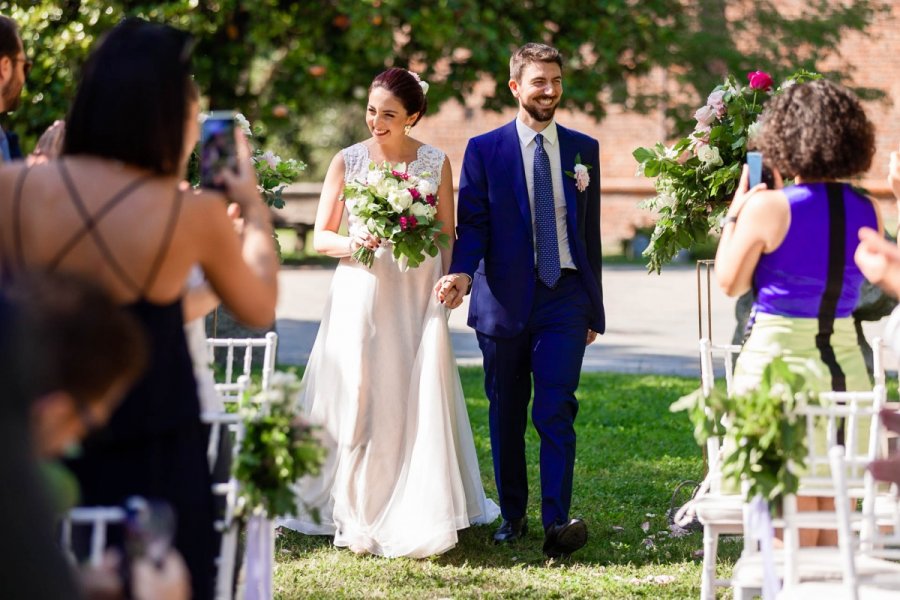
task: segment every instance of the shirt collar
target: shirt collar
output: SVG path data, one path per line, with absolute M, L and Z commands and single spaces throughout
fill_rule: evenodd
M 558 137 L 558 131 L 554 118 L 542 132 L 536 132 L 522 122 L 517 118 L 515 122 L 518 136 L 521 144 L 523 148 L 531 144 L 538 133 L 542 134 L 545 142 L 555 147 Z

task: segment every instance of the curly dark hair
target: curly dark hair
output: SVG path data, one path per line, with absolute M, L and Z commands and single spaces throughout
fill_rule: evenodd
M 794 85 L 770 101 L 761 116 L 762 129 L 755 143 L 770 164 L 776 167 L 785 178 L 799 176 L 808 181 L 845 178 L 860 174 L 868 170 L 875 152 L 874 128 L 855 94 L 842 86 L 826 80 Z

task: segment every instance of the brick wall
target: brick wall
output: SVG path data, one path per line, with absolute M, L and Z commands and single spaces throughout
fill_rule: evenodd
M 653 194 L 649 181 L 634 176 L 635 164 L 630 152 L 637 146 L 650 145 L 662 139 L 665 134 L 661 112 L 645 115 L 630 114 L 615 106 L 610 106 L 608 115 L 601 124 L 586 116 L 561 110 L 556 117 L 562 125 L 585 132 L 599 140 L 601 149 L 602 195 L 602 233 L 605 246 L 612 250 L 632 235 L 634 228 L 652 222 L 652 216 L 636 207 L 639 201 Z M 864 177 L 862 184 L 881 200 L 886 222 L 897 223 L 895 205 L 885 182 L 889 153 L 900 145 L 900 103 L 893 102 L 900 95 L 900 6 L 894 3 L 891 17 L 882 17 L 865 35 L 855 34 L 847 37 L 841 47 L 841 58 L 852 66 L 852 84 L 883 89 L 887 95 L 886 100 L 866 103 L 867 112 L 876 125 L 878 150 L 869 173 Z M 480 103 L 477 92 L 463 105 L 456 102 L 447 102 L 438 113 L 426 116 L 415 129 L 413 135 L 445 151 L 451 160 L 456 181 L 467 141 L 471 137 L 497 127 L 511 120 L 516 112 L 511 109 L 501 114 L 479 110 Z M 664 81 L 665 73 L 655 75 L 658 85 Z

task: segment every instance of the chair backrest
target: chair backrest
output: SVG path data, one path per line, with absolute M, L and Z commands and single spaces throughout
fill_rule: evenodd
M 872 390 L 863 392 L 826 392 L 819 395 L 820 405 L 808 405 L 798 410 L 796 416 L 806 421 L 806 435 L 807 455 L 803 472 L 798 474 L 800 479 L 798 493 L 784 496 L 782 519 L 776 520 L 776 526 L 783 526 L 785 559 L 784 581 L 786 586 L 797 584 L 799 580 L 797 557 L 799 550 L 799 518 L 803 516 L 803 528 L 834 529 L 839 527 L 840 510 L 848 511 L 850 498 L 865 499 L 867 494 L 867 465 L 879 455 L 882 428 L 877 414 L 885 402 L 886 394 L 884 385 L 876 385 Z M 798 513 L 796 500 L 798 496 L 834 497 L 836 507 L 834 511 L 821 511 L 814 513 Z M 844 467 L 836 480 L 832 467 L 837 452 L 841 457 Z
M 741 349 L 740 345 L 726 344 L 713 344 L 707 337 L 699 340 L 701 385 L 704 396 L 709 396 L 715 386 L 716 376 L 717 371 L 722 372 L 725 378 L 726 386 L 726 393 L 730 396 L 733 392 L 733 374 L 734 362 Z M 721 489 L 720 462 L 720 438 L 712 435 L 706 442 L 706 448 L 708 471 L 713 477 L 708 477 L 709 489 L 716 494 Z
M 61 538 L 60 543 L 65 554 L 74 562 L 76 561 L 72 545 L 72 527 L 90 527 L 89 565 L 96 567 L 101 565 L 107 544 L 108 529 L 110 525 L 119 524 L 125 521 L 126 514 L 124 508 L 113 506 L 86 506 L 72 508 L 61 523 L 60 532 Z
M 223 356 L 222 366 L 224 370 L 224 375 L 216 377 L 216 391 L 227 401 L 233 401 L 238 400 L 234 386 L 241 375 L 250 377 L 253 365 L 254 348 L 264 348 L 262 363 L 261 388 L 264 392 L 269 389 L 269 381 L 275 367 L 278 337 L 275 332 L 268 332 L 264 338 L 207 338 L 208 358 L 210 363 L 217 363 L 217 357 Z M 239 354 L 240 362 L 236 366 L 235 361 Z

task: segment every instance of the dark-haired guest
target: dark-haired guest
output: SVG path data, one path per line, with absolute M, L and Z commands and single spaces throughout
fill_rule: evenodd
M 740 295 L 752 287 L 757 294 L 750 318 L 750 333 L 735 364 L 735 385 L 739 390 L 754 387 L 774 353 L 781 353 L 788 363 L 802 370 L 809 361 L 817 363 L 825 379 L 824 386 L 835 391 L 860 391 L 872 388 L 851 315 L 859 297 L 863 276 L 853 259 L 859 241 L 857 233 L 863 226 L 883 231 L 878 205 L 843 180 L 868 171 L 874 152 L 874 129 L 856 96 L 848 90 L 827 80 L 795 85 L 769 101 L 761 118 L 762 128 L 757 143 L 768 164 L 773 165 L 785 180 L 792 179 L 793 185 L 769 191 L 763 183 L 749 191 L 746 167 L 736 196 L 723 222 L 722 234 L 716 257 L 716 273 L 720 286 L 728 295 Z M 808 545 L 834 545 L 834 531 L 801 531 L 801 542 Z M 816 509 L 827 510 L 834 504 L 827 498 L 799 498 L 800 510 Z
M 236 132 L 239 161 L 238 173 L 222 172 L 227 192 L 185 190 L 182 186 L 190 142 L 196 138 L 198 118 L 190 66 L 192 38 L 179 30 L 128 18 L 100 39 L 84 66 L 74 102 L 67 118 L 62 157 L 28 168 L 20 164 L 0 170 L 0 189 L 12 191 L 0 196 L 0 268 L 6 281 L 28 269 L 74 273 L 96 282 L 142 324 L 149 343 L 148 371 L 127 395 L 105 429 L 86 440 L 81 457 L 70 464 L 80 481 L 84 504 L 119 504 L 133 494 L 164 499 L 174 507 L 178 519 L 175 545 L 189 565 L 195 598 L 211 598 L 215 552 L 212 497 L 196 388 L 183 330 L 182 299 L 184 284 L 193 265 L 200 265 L 215 293 L 237 318 L 252 326 L 265 327 L 274 320 L 278 267 L 269 212 L 259 194 L 246 140 Z M 226 212 L 226 199 L 239 205 L 244 235 L 239 239 Z
M 20 472 L 2 479 L 10 484 L 2 499 L 4 519 L 0 523 L 0 539 L 12 545 L 0 544 L 0 565 L 5 595 L 12 598 L 101 598 L 120 597 L 123 585 L 115 554 L 108 554 L 106 566 L 80 568 L 77 587 L 51 530 L 56 520 L 35 477 L 34 456 L 43 461 L 51 460 L 96 429 L 102 428 L 127 389 L 143 371 L 146 353 L 140 324 L 96 285 L 71 275 L 28 273 L 3 288 L 0 311 L 0 368 L 9 370 L 3 374 L 5 393 L 1 423 L 18 428 L 16 435 L 2 434 L 4 443 L 19 441 L 20 447 L 6 446 L 3 453 L 5 466 L 16 454 L 28 456 L 19 463 Z M 166 557 L 160 570 L 148 569 L 140 558 L 132 562 L 132 597 L 188 598 L 189 578 L 180 556 L 173 552 Z M 28 417 L 27 428 L 14 417 L 17 404 Z
M 320 423 L 334 443 L 320 477 L 305 479 L 298 488 L 308 506 L 320 507 L 321 520 L 302 512 L 286 525 L 303 533 L 334 536 L 334 544 L 361 553 L 419 558 L 443 552 L 457 544 L 457 531 L 474 522 L 491 522 L 498 510 L 485 498 L 444 310 L 432 297 L 432 287 L 450 263 L 450 248 L 441 249 L 440 256 L 428 257 L 416 268 L 403 272 L 393 260 L 391 251 L 354 214 L 349 215 L 349 236 L 339 232 L 345 204 L 340 200 L 345 183 L 368 178 L 370 161 L 389 164 L 423 180 L 417 189 L 421 200 L 437 198 L 436 217 L 445 233 L 453 240 L 454 212 L 451 167 L 443 152 L 410 136 L 412 128 L 426 112 L 425 83 L 406 69 L 391 68 L 375 77 L 369 89 L 366 121 L 371 137 L 336 154 L 327 172 L 316 216 L 314 244 L 317 251 L 340 258 L 319 330 L 304 376 L 300 404 L 312 422 Z M 376 251 L 371 268 L 355 261 L 351 255 L 362 246 Z M 409 210 L 434 210 L 433 206 L 420 201 Z

